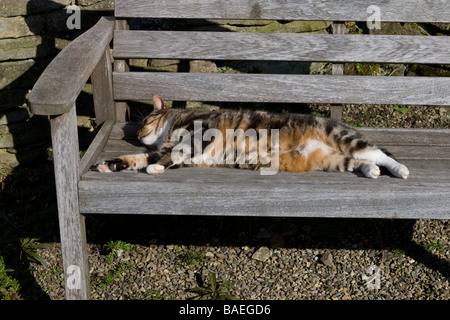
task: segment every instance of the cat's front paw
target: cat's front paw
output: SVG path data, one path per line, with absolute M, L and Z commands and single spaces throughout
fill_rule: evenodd
M 146 169 L 147 173 L 152 174 L 159 174 L 164 172 L 165 168 L 164 166 L 157 164 L 149 164 Z
M 129 168 L 129 164 L 123 160 L 119 158 L 108 160 L 107 160 L 99 164 L 98 163 L 97 170 L 102 173 L 116 172 L 124 170 L 128 168 Z

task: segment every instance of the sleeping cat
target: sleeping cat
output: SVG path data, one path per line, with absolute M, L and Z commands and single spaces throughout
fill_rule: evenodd
M 408 169 L 371 143 L 357 130 L 347 125 L 328 118 L 297 114 L 275 114 L 259 111 L 227 111 L 223 112 L 186 110 L 167 108 L 161 97 L 155 95 L 153 99 L 155 110 L 145 118 L 143 126 L 137 133 L 141 142 L 150 149 L 147 153 L 122 156 L 99 164 L 96 168 L 102 173 L 126 170 L 138 170 L 145 169 L 148 174 L 158 174 L 169 168 L 184 166 L 221 166 L 253 169 L 273 167 L 276 155 L 276 169 L 289 172 L 305 172 L 317 170 L 338 171 L 350 171 L 359 170 L 367 177 L 375 179 L 380 175 L 380 166 L 385 168 L 394 176 L 405 179 L 410 175 Z M 245 135 L 239 142 L 239 138 L 225 141 L 217 137 L 228 137 L 229 131 L 262 132 L 267 136 Z M 180 137 L 193 138 L 199 128 L 202 132 L 214 130 L 215 137 L 201 140 L 201 146 L 195 144 L 195 139 L 184 139 L 180 143 Z M 211 161 L 211 157 L 218 160 L 224 154 L 240 161 Z M 189 152 L 179 152 L 196 149 L 199 153 L 193 155 Z M 263 139 L 266 145 L 262 148 Z M 241 157 L 233 157 L 241 153 Z

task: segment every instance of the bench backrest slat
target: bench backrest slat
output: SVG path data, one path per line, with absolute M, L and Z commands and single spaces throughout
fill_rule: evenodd
M 228 60 L 302 61 L 331 62 L 341 63 L 350 62 L 416 63 L 439 64 L 450 64 L 450 38 L 445 36 L 437 37 L 373 35 L 292 34 L 272 33 L 207 32 L 157 31 L 130 31 L 116 30 L 114 38 L 114 58 L 187 59 Z
M 150 100 L 155 94 L 160 95 L 169 100 L 188 101 L 266 102 L 305 103 L 381 104 L 399 104 L 412 105 L 419 102 L 424 105 L 445 105 L 450 106 L 450 77 L 387 77 L 365 76 L 331 76 L 309 75 L 251 74 L 229 74 L 142 72 L 114 72 L 114 97 L 119 100 L 134 100 L 138 97 L 143 100 Z
M 302 33 L 266 33 L 242 32 L 115 30 L 113 57 L 118 60 L 132 58 L 154 59 L 266 61 L 328 62 L 341 65 L 348 62 L 367 63 L 437 64 L 450 65 L 450 38 L 446 36 L 379 35 Z M 450 105 L 450 78 L 368 76 L 362 77 L 330 75 L 224 74 L 133 72 L 115 72 L 113 76 L 114 96 L 115 100 L 150 100 L 155 93 L 168 100 L 183 101 L 314 103 L 349 104 Z M 366 21 L 373 12 L 369 7 L 374 6 L 380 9 L 381 22 L 450 22 L 450 1 L 444 0 L 363 0 L 357 1 L 333 0 L 115 0 L 115 18 L 135 18 L 232 19 L 254 19 L 341 21 Z
M 211 19 L 247 19 L 292 20 L 365 21 L 373 12 L 368 10 L 369 6 L 375 5 L 379 7 L 382 21 L 387 22 L 439 22 L 446 23 L 450 22 L 450 2 L 446 0 L 392 0 L 388 1 L 382 0 L 362 0 L 356 1 L 334 0 L 233 0 L 122 0 L 115 0 L 115 17 L 122 17 L 186 18 Z

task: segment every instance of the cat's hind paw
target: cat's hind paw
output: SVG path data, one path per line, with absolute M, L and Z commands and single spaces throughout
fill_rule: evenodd
M 377 179 L 380 175 L 381 174 L 380 169 L 377 165 L 371 162 L 367 162 L 369 163 L 366 163 L 362 166 L 361 171 L 365 176 L 373 179 Z
M 164 172 L 165 168 L 164 166 L 157 164 L 151 164 L 147 166 L 146 171 L 147 173 L 152 174 L 159 174 Z
M 407 167 L 401 164 L 399 164 L 390 170 L 393 175 L 400 178 L 407 179 L 409 175 L 409 171 Z

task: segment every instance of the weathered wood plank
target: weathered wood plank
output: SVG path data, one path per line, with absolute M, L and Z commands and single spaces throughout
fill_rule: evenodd
M 394 155 L 398 160 L 411 159 L 449 159 L 450 163 L 450 129 L 400 129 L 378 128 L 360 128 L 360 131 L 366 134 L 371 141 L 378 146 L 386 149 Z M 136 123 L 117 123 L 111 131 L 110 137 L 104 148 L 102 155 L 102 160 L 116 157 L 125 154 L 140 153 L 146 151 L 145 147 L 136 139 L 136 132 L 140 128 L 140 124 Z
M 125 121 L 127 112 L 129 115 L 129 108 L 128 104 L 124 101 L 115 101 L 115 113 L 116 111 L 115 119 L 118 121 Z M 128 72 L 129 70 L 128 60 L 122 59 L 114 59 L 114 72 Z M 128 30 L 129 26 L 126 20 L 120 19 L 122 20 L 116 20 L 115 27 L 116 30 Z
M 173 18 L 225 19 L 263 19 L 286 20 L 317 20 L 340 21 L 365 21 L 374 13 L 367 8 L 374 5 L 379 7 L 382 21 L 387 22 L 450 22 L 450 2 L 441 0 L 419 1 L 406 1 L 398 0 L 384 1 L 380 0 L 346 1 L 320 0 L 290 0 L 286 1 L 266 0 L 252 1 L 230 0 L 156 0 L 152 1 L 144 0 L 115 0 L 115 17 L 140 17 Z
M 377 143 L 378 146 L 387 150 L 398 160 L 411 159 L 420 159 L 424 160 L 429 159 L 448 159 L 450 162 L 450 146 L 431 146 L 423 145 L 419 147 L 416 145 L 390 145 Z M 132 141 L 122 140 L 109 140 L 106 145 L 102 156 L 106 158 L 116 157 L 121 155 L 145 152 L 145 147 L 139 144 L 137 140 Z
M 110 17 L 102 17 L 96 25 L 74 40 L 59 53 L 52 61 L 42 74 L 39 79 L 35 84 L 29 97 L 31 111 L 35 114 L 40 115 L 58 115 L 69 112 L 87 80 L 98 63 L 112 38 L 113 34 L 114 20 Z
M 112 66 L 110 49 L 108 45 L 102 57 L 92 72 L 91 79 L 96 120 L 96 124 L 98 125 L 102 124 L 105 120 L 115 120 L 115 115 L 114 102 L 112 90 Z
M 125 172 L 106 174 L 90 171 L 86 172 L 79 184 L 82 213 L 178 214 L 264 216 L 329 217 L 422 218 L 447 219 L 450 215 L 450 140 L 450 130 L 408 129 L 382 129 L 362 128 L 361 130 L 381 146 L 389 144 L 389 149 L 394 152 L 407 153 L 407 158 L 401 161 L 410 168 L 411 176 L 406 180 L 383 176 L 376 180 L 367 179 L 356 173 L 319 172 L 296 174 L 280 172 L 273 176 L 261 176 L 258 171 L 253 171 L 219 168 L 186 168 L 169 170 L 163 174 L 154 176 L 141 172 Z M 139 124 L 116 123 L 111 131 L 110 139 L 99 159 L 130 153 L 145 151 L 135 138 Z M 434 160 L 423 160 L 427 156 Z M 418 156 L 419 149 L 425 150 Z M 149 190 L 144 193 L 137 190 Z M 114 190 L 121 190 L 119 195 Z M 409 146 L 401 146 L 404 142 Z M 125 138 L 134 140 L 121 140 Z
M 90 295 L 89 284 L 89 274 L 84 217 L 80 213 L 79 208 L 77 183 L 79 179 L 79 154 L 77 128 L 75 106 L 73 105 L 69 112 L 54 118 L 50 120 L 51 126 L 55 179 L 60 232 L 66 292 L 66 297 L 68 300 L 77 299 L 89 299 Z
M 404 128 L 369 128 L 359 128 L 359 130 L 366 134 L 374 143 L 386 146 L 394 145 L 403 146 L 450 146 L 450 129 L 426 129 Z
M 406 128 L 376 128 L 362 127 L 357 129 L 367 135 L 374 143 L 387 146 L 392 145 L 419 146 L 450 146 L 450 129 L 428 129 Z M 137 136 L 137 132 L 141 127 L 141 123 L 129 122 L 116 122 L 111 132 L 110 139 L 123 140 L 121 139 L 135 140 Z
M 115 72 L 113 76 L 114 86 L 114 98 L 120 100 L 151 100 L 154 95 L 159 95 L 168 100 L 195 101 L 263 102 L 322 103 L 363 104 L 440 105 L 450 105 L 450 78 L 420 77 L 387 77 L 353 76 L 288 75 L 248 74 L 155 73 L 151 72 L 142 73 L 136 72 L 121 73 Z
M 225 174 L 230 175 L 229 180 L 237 183 L 259 179 L 268 184 L 287 184 L 298 183 L 299 179 L 302 183 L 309 184 L 322 184 L 327 185 L 350 184 L 357 183 L 356 189 L 361 185 L 371 187 L 378 184 L 371 179 L 364 178 L 361 173 L 355 172 L 351 173 L 347 172 L 324 172 L 320 171 L 305 173 L 293 173 L 279 172 L 268 180 L 259 178 L 260 174 L 259 171 L 255 171 L 216 167 L 210 168 L 195 167 L 169 170 L 163 174 L 155 176 L 142 172 L 125 171 L 107 174 L 102 174 L 96 171 L 89 171 L 84 174 L 82 178 L 83 181 L 105 181 L 158 183 L 162 182 L 173 183 L 183 183 L 183 181 L 195 181 L 202 182 L 198 178 L 209 180 L 218 184 L 222 180 L 217 180 Z M 378 178 L 390 184 L 415 185 L 428 185 L 431 187 L 435 185 L 439 186 L 448 184 L 450 181 L 450 163 L 447 159 L 443 160 L 432 160 L 426 161 L 414 159 L 407 159 L 402 161 L 411 171 L 410 177 L 406 180 L 385 176 Z
M 103 123 L 102 127 L 90 145 L 88 149 L 82 158 L 80 164 L 80 171 L 81 175 L 88 171 L 92 165 L 93 165 L 104 148 L 114 124 L 113 120 L 107 120 Z
M 370 35 L 318 34 L 243 33 L 231 32 L 195 32 L 173 31 L 122 31 L 116 30 L 114 37 L 114 58 L 196 59 L 215 60 L 258 60 L 281 61 L 319 61 L 343 63 L 348 62 L 361 62 L 449 64 L 450 39 L 444 36 L 428 37 L 414 36 Z M 342 22 L 340 29 L 345 28 Z
M 330 104 L 330 118 L 340 121 L 342 120 L 343 110 L 343 104 Z M 333 35 L 342 35 L 348 33 L 347 29 L 344 22 L 334 22 L 332 26 L 333 28 Z M 344 63 L 333 63 L 332 68 L 332 75 L 340 76 L 344 74 Z M 344 47 L 346 48 L 342 51 L 347 53 L 350 51 L 348 47 Z M 341 42 L 346 40 L 345 39 L 341 39 L 340 45 L 343 43 Z
M 119 174 L 109 174 L 101 180 L 82 180 L 79 184 L 82 213 L 175 214 L 198 215 L 247 216 L 342 217 L 379 218 L 422 218 L 445 219 L 450 217 L 450 180 L 447 174 L 446 179 L 428 179 L 424 181 L 414 177 L 404 180 L 384 176 L 374 180 L 356 176 L 351 173 L 340 173 L 320 172 L 301 174 L 278 173 L 272 176 L 261 176 L 258 172 L 233 169 L 209 168 L 187 168 L 170 170 L 158 176 L 151 176 L 145 173 L 123 172 Z M 99 173 L 88 172 L 92 175 L 102 175 Z

